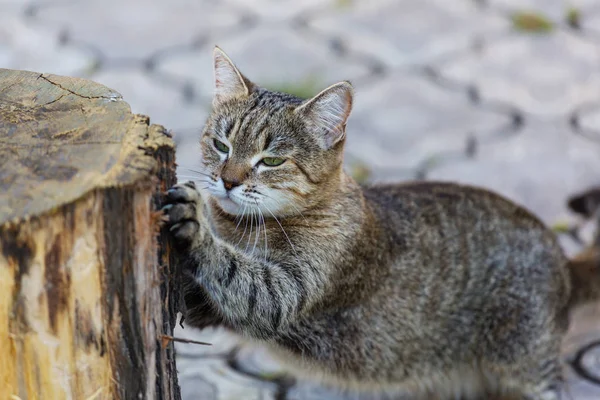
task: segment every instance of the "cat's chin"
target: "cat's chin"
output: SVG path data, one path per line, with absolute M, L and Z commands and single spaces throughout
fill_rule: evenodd
M 216 198 L 216 202 L 217 204 L 222 210 L 223 211 L 228 214 L 237 216 L 238 215 L 242 212 L 243 207 L 231 199 L 229 198 Z

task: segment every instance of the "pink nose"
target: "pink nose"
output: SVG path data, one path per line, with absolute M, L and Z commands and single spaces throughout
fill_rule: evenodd
M 230 190 L 237 186 L 238 186 L 242 183 L 236 180 L 231 180 L 231 181 L 223 179 L 223 183 L 226 190 Z

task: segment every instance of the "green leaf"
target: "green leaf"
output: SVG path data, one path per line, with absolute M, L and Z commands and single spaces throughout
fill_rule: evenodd
M 580 29 L 581 27 L 581 11 L 576 8 L 572 7 L 567 10 L 566 19 L 568 25 L 572 28 L 576 29 Z
M 286 93 L 291 94 L 300 98 L 305 99 L 311 98 L 319 92 L 322 85 L 321 86 L 320 80 L 313 75 L 306 77 L 300 81 L 267 85 L 266 84 L 266 88 L 273 91 Z
M 540 13 L 532 11 L 515 12 L 512 16 L 513 27 L 519 31 L 533 33 L 550 33 L 554 28 L 554 24 L 550 20 Z

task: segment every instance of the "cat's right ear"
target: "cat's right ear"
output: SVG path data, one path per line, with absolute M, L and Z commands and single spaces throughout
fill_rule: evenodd
M 217 105 L 228 100 L 235 98 L 242 98 L 248 96 L 255 86 L 248 79 L 244 77 L 224 51 L 216 45 L 213 52 L 214 66 L 214 75 L 215 89 L 213 101 L 213 105 Z

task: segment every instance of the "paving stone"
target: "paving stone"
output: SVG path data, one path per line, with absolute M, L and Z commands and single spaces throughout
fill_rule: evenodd
M 58 40 L 58 33 L 57 29 L 37 26 L 26 20 L 20 14 L 21 10 L 9 5 L 0 5 L 0 66 L 6 68 L 28 70 L 44 73 L 52 73 L 62 75 L 78 75 L 93 67 L 97 62 L 92 53 L 76 47 L 61 45 Z
M 578 374 L 570 365 L 574 359 L 579 350 L 588 344 L 593 343 L 600 339 L 600 303 L 596 303 L 583 306 L 574 311 L 572 316 L 568 335 L 563 344 L 563 357 L 566 363 L 564 370 L 566 381 L 564 392 L 573 397 L 564 397 L 568 399 L 585 400 L 597 399 L 600 392 L 599 386 L 591 382 Z M 600 365 L 598 361 L 599 352 L 597 347 L 588 352 L 584 353 L 582 365 L 589 372 L 596 376 L 600 377 Z
M 219 355 L 224 356 L 228 355 L 234 348 L 243 344 L 242 339 L 237 335 L 222 328 L 208 328 L 201 330 L 190 327 L 184 324 L 184 328 L 181 328 L 178 323 L 174 331 L 174 337 L 202 342 L 211 343 L 211 346 L 199 345 L 199 344 L 176 342 L 175 344 L 177 356 L 181 358 L 190 358 L 199 359 L 203 357 L 210 357 Z
M 363 400 L 368 398 L 355 393 L 344 392 L 333 388 L 316 385 L 306 382 L 301 381 L 291 388 L 289 390 L 285 400 Z M 372 397 L 371 400 L 376 400 L 378 397 Z
M 199 127 L 192 129 L 177 130 L 173 132 L 173 136 L 176 143 L 176 161 L 178 165 L 177 170 L 177 176 L 180 181 L 186 181 L 193 180 L 198 181 L 204 179 L 200 174 L 190 170 L 195 170 L 197 171 L 203 169 L 201 161 L 201 151 L 199 143 L 202 127 L 201 125 Z
M 485 137 L 492 134 L 509 123 L 508 116 L 491 111 L 475 108 L 463 92 L 446 90 L 417 74 L 396 74 L 368 87 L 358 87 L 356 91 L 355 107 L 347 126 L 348 137 L 347 148 L 349 152 L 375 168 L 386 169 L 410 170 L 419 166 L 426 160 L 436 161 L 436 157 L 441 160 L 448 153 L 464 153 L 468 137 Z
M 600 99 L 600 46 L 596 43 L 562 31 L 557 31 L 550 34 L 510 34 L 502 39 L 486 44 L 481 53 L 471 52 L 441 65 L 441 72 L 444 77 L 465 84 L 474 84 L 478 87 L 483 98 L 490 100 L 498 100 L 515 105 L 527 112 L 540 115 L 562 115 L 572 111 L 577 106 Z
M 263 19 L 265 23 L 272 23 L 275 21 L 284 21 L 292 18 L 306 11 L 317 8 L 323 4 L 323 0 L 305 0 L 301 1 L 293 0 L 231 0 L 232 4 L 242 9 L 246 9 Z
M 588 220 L 582 223 L 578 230 L 579 237 L 582 241 L 587 244 L 593 244 L 594 239 L 597 235 L 597 232 L 600 228 L 597 223 L 597 221 L 592 219 L 593 220 Z M 596 181 L 600 184 L 600 180 Z
M 350 2 L 351 6 L 341 8 L 332 5 L 329 13 L 318 12 L 309 22 L 310 26 L 316 30 L 339 38 L 346 47 L 359 54 L 366 54 L 379 60 L 392 67 L 427 63 L 440 57 L 471 47 L 475 38 L 492 34 L 506 27 L 508 22 L 495 14 L 481 11 L 474 1 L 418 0 L 393 1 L 389 0 Z
M 235 29 L 242 17 L 222 2 L 206 0 L 191 1 L 187 0 L 156 1 L 140 0 L 87 0 L 47 6 L 38 11 L 37 18 L 44 23 L 51 23 L 67 30 L 70 38 L 76 42 L 89 44 L 100 50 L 108 59 L 142 59 L 157 51 L 171 46 L 182 45 L 195 42 L 200 34 L 215 33 Z
M 141 68 L 114 68 L 100 71 L 89 76 L 90 79 L 117 90 L 130 105 L 133 112 L 151 116 L 151 122 L 163 125 L 168 129 L 174 130 L 176 135 L 178 130 L 193 127 L 201 127 L 204 123 L 207 113 L 206 108 L 199 104 L 191 104 L 184 101 L 182 91 L 177 87 L 166 84 L 148 75 Z
M 591 11 L 587 12 L 582 12 L 580 18 L 581 22 L 580 24 L 583 31 L 589 34 L 591 40 L 597 40 L 600 36 L 600 5 L 596 1 L 596 6 Z M 591 0 L 589 1 L 595 1 Z
M 313 383 L 305 381 L 300 381 L 288 390 L 286 400 L 411 400 L 410 396 L 404 395 L 397 393 L 356 392 L 347 390 L 343 390 L 324 385 L 317 385 Z
M 230 368 L 224 360 L 216 359 L 206 359 L 202 360 L 197 360 L 192 364 L 187 365 L 184 369 L 180 368 L 178 360 L 179 380 L 182 393 L 182 400 L 274 400 L 277 388 L 275 384 L 253 379 L 238 373 Z
M 255 376 L 260 377 L 266 380 L 273 379 L 284 376 L 286 373 L 286 368 L 269 353 L 268 349 L 263 346 L 256 344 L 249 344 L 240 348 L 235 357 L 237 367 L 242 371 Z
M 258 84 L 276 90 L 290 90 L 303 93 L 315 94 L 330 84 L 343 80 L 354 80 L 366 76 L 369 72 L 366 66 L 345 60 L 339 60 L 333 57 L 329 49 L 322 43 L 313 41 L 282 26 L 260 27 L 233 38 L 215 38 L 214 43 L 219 45 L 232 59 L 244 75 Z M 208 46 L 197 50 L 173 54 L 157 62 L 157 71 L 172 79 L 192 86 L 200 98 L 211 99 L 213 91 L 213 78 L 212 47 Z
M 567 257 L 573 257 L 579 253 L 583 250 L 583 245 L 570 236 L 565 234 L 560 234 L 562 235 L 558 235 L 559 242 L 561 246 Z
M 5 15 L 10 12 L 13 13 L 17 13 L 21 14 L 24 9 L 29 5 L 29 2 L 22 0 L 0 0 L 0 15 L 4 14 Z M 18 15 L 21 16 L 23 15 Z
M 581 111 L 578 115 L 578 123 L 581 129 L 583 134 L 588 137 L 592 140 L 600 143 L 600 105 L 596 105 L 595 107 L 591 108 L 587 108 Z
M 566 201 L 569 196 L 598 183 L 598 171 L 600 171 L 600 146 L 581 136 L 573 133 L 569 126 L 561 120 L 546 121 L 533 119 L 523 130 L 516 134 L 495 142 L 481 145 L 475 159 L 449 164 L 430 172 L 429 178 L 455 181 L 477 185 L 492 189 L 526 206 L 550 225 L 569 217 L 570 213 L 566 210 Z
M 566 366 L 564 375 L 565 379 L 565 383 L 563 386 L 562 395 L 561 399 L 578 400 L 597 400 L 600 395 L 599 385 L 582 377 L 576 373 L 570 368 Z

